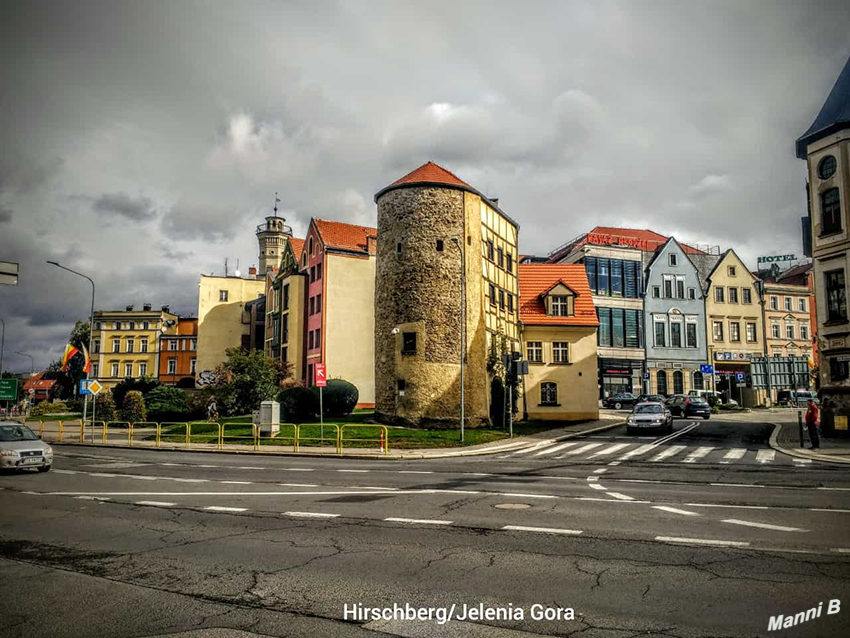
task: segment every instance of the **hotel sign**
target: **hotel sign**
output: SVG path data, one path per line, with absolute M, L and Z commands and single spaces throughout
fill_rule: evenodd
M 769 256 L 761 256 L 757 258 L 757 263 L 768 263 L 790 261 L 797 261 L 796 255 L 790 254 L 789 255 Z

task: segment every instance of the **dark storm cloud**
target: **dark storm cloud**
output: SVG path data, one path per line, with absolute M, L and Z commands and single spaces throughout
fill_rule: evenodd
M 7 223 L 12 221 L 13 212 L 11 209 L 0 207 L 0 223 Z
M 95 211 L 99 213 L 104 213 L 108 215 L 116 215 L 134 221 L 146 221 L 156 217 L 156 211 L 150 198 L 144 197 L 133 198 L 123 193 L 106 193 L 94 200 L 92 206 Z

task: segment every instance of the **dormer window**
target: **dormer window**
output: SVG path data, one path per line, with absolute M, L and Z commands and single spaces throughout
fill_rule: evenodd
M 564 317 L 572 315 L 571 308 L 571 298 L 564 295 L 552 295 L 550 298 L 550 312 L 551 316 Z

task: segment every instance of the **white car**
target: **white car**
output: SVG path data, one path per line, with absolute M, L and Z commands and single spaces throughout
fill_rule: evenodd
M 11 421 L 2 421 L 0 425 L 0 469 L 8 469 L 19 470 L 31 468 L 35 468 L 40 472 L 48 472 L 53 464 L 53 452 L 52 447 L 45 443 L 27 426 L 21 422 Z

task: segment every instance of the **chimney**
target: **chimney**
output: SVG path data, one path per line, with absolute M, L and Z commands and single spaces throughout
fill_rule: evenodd
M 168 305 L 163 305 L 161 308 L 162 312 L 169 313 L 170 311 L 170 306 Z
M 127 305 L 126 307 L 126 311 L 128 312 L 132 312 L 134 308 L 134 306 L 132 305 Z
M 499 198 L 497 198 L 493 197 L 495 198 L 490 198 L 490 200 L 497 208 L 499 204 Z
M 377 236 L 373 235 L 369 235 L 367 238 L 367 252 L 371 255 L 375 255 L 377 251 Z
M 256 267 L 250 266 L 249 269 L 248 273 L 250 277 L 256 277 L 257 273 L 257 271 Z
M 152 305 L 149 303 L 145 303 L 143 306 L 143 310 L 146 311 L 151 311 Z

